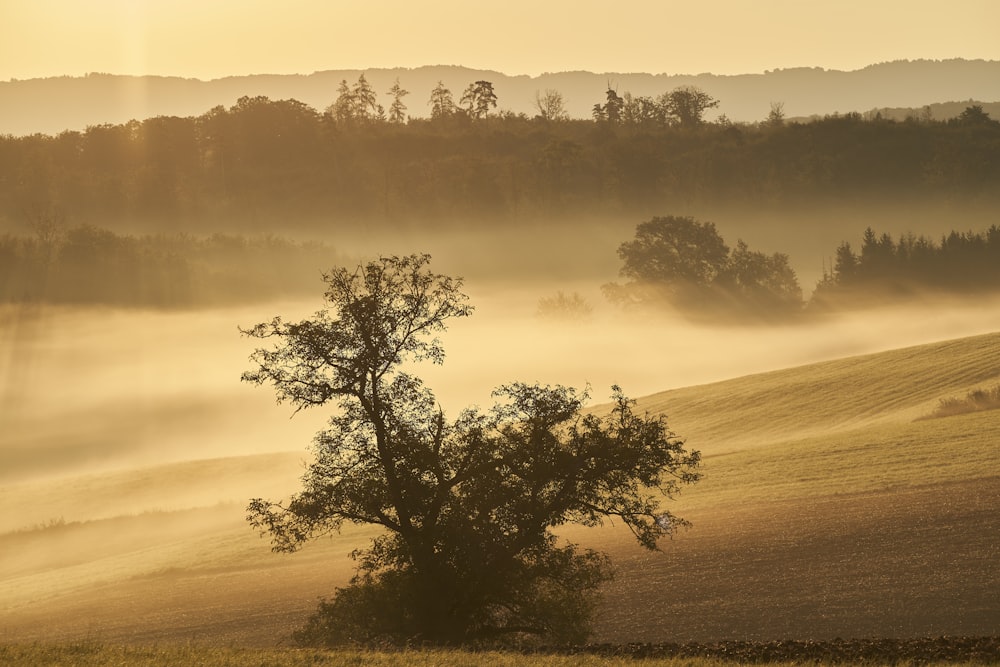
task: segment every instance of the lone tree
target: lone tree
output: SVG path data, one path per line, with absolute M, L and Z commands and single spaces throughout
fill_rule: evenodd
M 658 540 L 686 523 L 661 507 L 663 501 L 698 479 L 699 452 L 687 451 L 661 418 L 633 414 L 633 403 L 615 386 L 612 409 L 603 417 L 581 412 L 588 394 L 568 388 L 513 383 L 495 391 L 500 402 L 487 412 L 469 408 L 449 422 L 422 381 L 400 369 L 407 359 L 443 362 L 444 352 L 437 336 L 449 319 L 468 316 L 472 310 L 458 280 L 431 273 L 426 255 L 381 258 L 350 271 L 342 267 L 325 276 L 327 307 L 298 324 L 277 318 L 243 331 L 249 336 L 277 341 L 270 349 L 258 349 L 251 358 L 257 368 L 244 374 L 246 382 L 273 384 L 278 397 L 299 409 L 334 402 L 340 408 L 314 440 L 315 459 L 303 478 L 304 489 L 285 503 L 254 499 L 248 507 L 248 521 L 273 539 L 273 550 L 292 552 L 308 540 L 340 529 L 344 522 L 379 525 L 386 530 L 356 554 L 358 574 L 329 601 L 325 601 L 296 639 L 305 644 L 430 642 L 452 644 L 544 638 L 548 643 L 585 640 L 600 584 L 612 576 L 607 556 L 557 539 L 551 529 L 571 521 L 593 527 L 611 516 L 630 528 L 641 545 L 655 550 Z
M 388 119 L 392 123 L 401 124 L 406 122 L 406 105 L 401 99 L 410 92 L 400 87 L 398 76 L 387 94 L 393 97 L 393 101 L 390 107 Z
M 694 127 L 702 124 L 704 115 L 707 110 L 719 106 L 719 101 L 695 86 L 681 86 L 661 96 L 660 101 L 664 108 L 676 121 L 681 127 Z
M 624 101 L 611 86 L 610 81 L 606 93 L 606 105 L 595 104 L 593 111 L 593 116 L 595 121 L 600 122 L 606 121 L 613 125 L 620 123 L 622 112 L 624 105 Z
M 559 91 L 551 89 L 547 89 L 542 93 L 536 90 L 534 106 L 538 112 L 537 118 L 546 121 L 565 121 L 569 119 L 568 113 L 565 109 L 564 100 L 562 95 Z
M 639 281 L 676 285 L 682 287 L 708 287 L 724 269 L 729 255 L 729 249 L 713 223 L 698 221 L 690 217 L 667 216 L 654 218 L 637 226 L 634 239 L 621 244 L 617 253 L 624 263 L 620 271 L 622 276 Z
M 478 80 L 467 87 L 461 98 L 460 103 L 466 105 L 466 110 L 470 117 L 481 118 L 487 118 L 490 108 L 496 108 L 497 104 L 497 97 L 495 93 L 491 82 L 483 80 Z
M 456 108 L 451 91 L 445 87 L 442 81 L 439 81 L 436 87 L 432 90 L 430 99 L 428 103 L 431 105 L 431 118 L 436 120 L 450 117 L 456 112 Z

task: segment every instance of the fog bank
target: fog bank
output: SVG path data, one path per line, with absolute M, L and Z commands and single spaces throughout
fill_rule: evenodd
M 276 451 L 306 451 L 313 433 L 322 427 L 333 406 L 293 413 L 292 407 L 275 405 L 272 389 L 242 384 L 239 375 L 250 367 L 247 357 L 257 342 L 243 338 L 236 329 L 280 315 L 291 320 L 307 316 L 323 304 L 320 299 L 184 312 L 95 309 L 7 307 L 0 317 L 0 405 L 4 426 L 0 431 L 0 475 L 6 482 L 171 462 Z M 447 355 L 444 365 L 418 364 L 410 367 L 432 390 L 451 416 L 466 406 L 489 407 L 493 388 L 512 381 L 592 387 L 593 402 L 603 402 L 617 383 L 632 397 L 775 369 L 999 330 L 999 303 L 941 303 L 863 311 L 783 326 L 698 324 L 670 314 L 626 314 L 603 302 L 596 285 L 564 283 L 543 288 L 501 288 L 472 281 L 466 286 L 476 310 L 470 318 L 451 322 L 443 338 Z M 590 320 L 554 323 L 536 316 L 537 301 L 558 289 L 578 293 L 595 308 Z

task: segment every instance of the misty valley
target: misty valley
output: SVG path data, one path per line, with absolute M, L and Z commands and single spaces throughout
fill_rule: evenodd
M 316 593 L 347 582 L 353 565 L 346 555 L 372 534 L 355 527 L 292 556 L 273 555 L 243 521 L 246 499 L 263 494 L 279 499 L 295 491 L 313 434 L 324 427 L 329 412 L 276 406 L 271 395 L 238 382 L 253 346 L 236 329 L 273 316 L 306 317 L 321 305 L 319 266 L 310 271 L 312 286 L 285 298 L 239 297 L 236 304 L 183 307 L 9 303 L 2 306 L 4 423 L 0 441 L 3 567 L 9 587 L 3 622 L 22 636 L 70 638 L 91 632 L 96 622 L 107 638 L 269 644 L 290 632 L 315 605 Z M 443 334 L 447 355 L 443 366 L 414 365 L 449 417 L 472 405 L 489 406 L 493 388 L 514 380 L 589 387 L 595 404 L 606 401 L 613 383 L 637 397 L 704 387 L 691 406 L 670 396 L 641 408 L 665 413 L 678 433 L 697 444 L 706 460 L 705 497 L 694 487 L 673 505 L 696 525 L 671 539 L 660 556 L 667 589 L 678 557 L 709 565 L 703 549 L 730 549 L 730 541 L 774 544 L 808 528 L 792 523 L 771 537 L 748 537 L 758 503 L 770 513 L 798 506 L 816 521 L 833 521 L 834 498 L 861 493 L 865 524 L 898 523 L 900 509 L 882 505 L 878 493 L 898 504 L 928 473 L 887 461 L 859 479 L 838 474 L 807 445 L 788 451 L 783 443 L 809 437 L 828 448 L 846 433 L 859 433 L 863 442 L 881 443 L 887 419 L 909 429 L 945 399 L 963 399 L 967 390 L 996 382 L 998 367 L 990 355 L 975 353 L 966 371 L 952 368 L 946 352 L 925 360 L 934 377 L 918 390 L 900 377 L 892 399 L 869 397 L 872 371 L 855 370 L 847 380 L 791 381 L 783 391 L 830 392 L 822 401 L 845 408 L 837 418 L 823 418 L 810 407 L 785 406 L 770 389 L 757 394 L 727 388 L 724 380 L 763 373 L 997 331 L 1000 302 L 986 294 L 840 312 L 789 322 L 695 320 L 672 310 L 628 312 L 605 299 L 599 287 L 614 276 L 613 265 L 605 272 L 568 281 L 544 276 L 513 282 L 488 273 L 466 282 L 475 313 Z M 677 639 L 730 638 L 732 630 L 719 618 L 709 631 L 676 624 L 684 603 L 698 600 L 708 569 L 671 603 L 641 620 L 609 609 L 639 609 L 625 594 L 641 596 L 633 580 L 651 565 L 612 523 L 601 529 L 559 531 L 578 540 L 611 548 L 622 567 L 598 626 L 598 637 L 612 641 L 657 640 L 663 623 Z M 990 444 L 997 413 L 976 413 L 958 464 L 943 441 L 934 453 L 918 454 L 910 444 L 870 444 L 885 455 L 923 461 L 940 475 L 943 456 L 959 467 L 950 485 L 982 474 L 975 498 L 988 504 L 997 450 Z M 725 478 L 741 468 L 757 477 L 789 455 L 794 459 L 791 498 L 772 498 L 776 487 Z M 583 315 L 549 316 L 538 305 L 556 294 L 575 294 L 590 307 Z M 976 623 L 960 615 L 953 626 L 936 618 L 900 631 L 931 632 Z M 199 630 L 177 629 L 173 614 L 200 607 Z M 739 626 L 762 638 L 789 631 L 743 619 Z M 221 586 L 232 592 L 211 604 L 195 591 Z M 441 265 L 464 262 L 468 251 L 460 246 L 457 258 L 440 248 Z M 881 627 L 874 617 L 860 617 L 858 633 Z M 832 615 L 829 637 L 839 634 L 845 617 Z M 990 560 L 993 552 L 983 529 L 980 557 Z M 845 578 L 843 562 L 812 566 L 838 569 Z M 786 567 L 785 556 L 775 553 L 773 567 Z M 771 414 L 770 436 L 758 431 Z M 825 626 L 808 616 L 812 633 Z M 988 519 L 973 507 L 968 516 Z
M 309 410 L 296 414 L 238 382 L 252 347 L 236 329 L 279 313 L 307 316 L 322 304 L 318 297 L 192 310 L 160 310 L 70 306 L 4 305 L 2 311 L 5 429 L 0 438 L 0 475 L 7 483 L 138 465 L 278 451 L 302 452 L 327 415 Z M 616 383 L 636 396 L 781 368 L 993 331 L 998 324 L 997 299 L 886 308 L 792 324 L 718 324 L 693 322 L 675 314 L 625 316 L 614 306 L 600 302 L 598 286 L 571 285 L 596 306 L 586 319 L 556 320 L 537 314 L 538 295 L 556 293 L 555 287 L 514 289 L 470 283 L 476 314 L 444 335 L 448 352 L 443 366 L 420 368 L 420 373 L 449 413 L 456 413 L 468 405 L 488 404 L 493 387 L 518 379 L 581 387 L 589 385 L 599 399 Z M 24 507 L 8 514 L 5 529 L 24 528 L 53 519 L 80 520 L 85 518 Z M 211 496 L 211 489 L 190 489 L 200 497 Z M 160 497 L 157 501 L 173 508 L 178 501 Z
M 721 102 L 692 87 L 645 96 L 599 90 L 592 120 L 570 119 L 553 90 L 537 97 L 538 116 L 502 111 L 488 81 L 475 81 L 460 98 L 438 83 L 431 118 L 408 118 L 397 80 L 391 109 L 380 108 L 362 74 L 321 111 L 294 100 L 245 97 L 195 117 L 160 117 L 49 135 L 0 136 L 0 575 L 0 643 L 110 641 L 132 646 L 460 646 L 520 648 L 603 644 L 996 636 L 1000 613 L 1000 216 L 1000 124 L 973 103 L 948 120 L 833 114 L 806 122 L 786 120 L 779 105 L 755 124 L 702 117 Z

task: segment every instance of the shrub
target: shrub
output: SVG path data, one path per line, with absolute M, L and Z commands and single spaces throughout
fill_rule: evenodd
M 1000 408 L 1000 384 L 988 389 L 978 389 L 969 391 L 964 398 L 948 398 L 940 399 L 939 405 L 928 418 L 938 418 L 996 409 Z

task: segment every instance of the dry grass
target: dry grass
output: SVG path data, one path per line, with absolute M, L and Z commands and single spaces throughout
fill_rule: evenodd
M 160 667 L 188 667 L 195 664 L 204 667 L 303 667 L 307 666 L 352 667 L 584 667 L 602 665 L 632 665 L 636 662 L 627 658 L 605 658 L 594 656 L 527 656 L 492 652 L 480 653 L 441 650 L 382 652 L 345 650 L 336 652 L 292 649 L 216 649 L 201 647 L 145 647 L 84 643 L 64 646 L 38 645 L 0 646 L 0 664 L 12 667 L 39 667 L 47 665 L 73 665 L 77 667 L 103 667 L 107 665 L 146 665 Z M 653 667 L 709 667 L 720 663 L 714 660 L 668 659 L 642 662 Z
M 881 424 L 898 425 L 929 413 L 942 397 L 965 391 L 987 381 L 1000 379 L 1000 334 L 989 334 L 753 375 L 718 383 L 663 392 L 643 399 L 639 405 L 652 412 L 667 413 L 672 427 L 707 454 L 717 454 L 804 437 L 865 429 Z
M 669 414 L 671 426 L 705 454 L 705 478 L 670 507 L 696 524 L 655 553 L 642 552 L 621 527 L 567 528 L 566 537 L 609 551 L 618 565 L 619 577 L 608 586 L 598 625 L 598 641 L 694 641 L 885 636 L 991 635 L 1000 627 L 1000 414 L 990 411 L 915 423 L 943 398 L 969 391 L 1000 378 L 1000 333 L 784 370 L 658 394 L 639 401 L 641 408 Z M 281 644 L 327 594 L 351 575 L 347 553 L 373 535 L 370 530 L 352 530 L 291 556 L 271 554 L 242 520 L 245 498 L 295 488 L 301 455 L 278 455 L 190 462 L 6 487 L 0 493 L 5 512 L 0 538 L 0 642 L 101 640 L 143 645 L 274 647 Z M 251 662 L 200 662 L 204 664 L 293 664 L 307 652 L 238 654 Z M 147 664 L 185 664 L 159 661 L 195 648 L 153 649 Z M 66 523 L 32 531 L 11 531 L 61 518 Z M 94 651 L 144 651 L 95 645 Z
M 968 392 L 964 398 L 956 398 L 952 397 L 941 399 L 937 409 L 927 418 L 938 418 L 981 411 L 1000 409 L 1000 384 L 987 389 L 976 389 Z
M 1000 412 L 983 412 L 935 421 L 911 421 L 944 395 L 1000 374 L 1000 336 L 990 335 L 791 369 L 653 396 L 639 402 L 652 412 L 669 408 L 677 417 L 670 423 L 705 452 L 705 479 L 672 506 L 696 524 L 657 554 L 626 550 L 624 541 L 604 540 L 623 574 L 609 589 L 601 635 L 639 640 L 762 639 L 781 637 L 915 636 L 939 634 L 993 634 L 1000 623 L 1000 455 Z
M 75 667 L 103 667 L 107 665 L 140 665 L 152 667 L 187 667 L 194 664 L 203 667 L 303 667 L 309 666 L 342 667 L 629 667 L 640 665 L 647 667 L 717 667 L 747 663 L 739 658 L 682 657 L 642 658 L 578 654 L 570 655 L 548 654 L 528 655 L 492 651 L 478 652 L 451 650 L 410 650 L 386 652 L 361 650 L 261 649 L 211 648 L 188 646 L 145 647 L 83 642 L 74 644 L 0 645 L 0 662 L 8 667 L 38 667 L 71 665 Z M 888 656 L 883 659 L 866 659 L 862 662 L 869 667 L 892 666 L 915 664 L 940 666 L 978 664 L 978 661 L 960 662 L 933 659 L 903 660 Z M 773 667 L 803 664 L 798 660 L 764 661 L 753 663 Z M 809 664 L 819 667 L 844 664 L 843 660 L 809 659 Z

